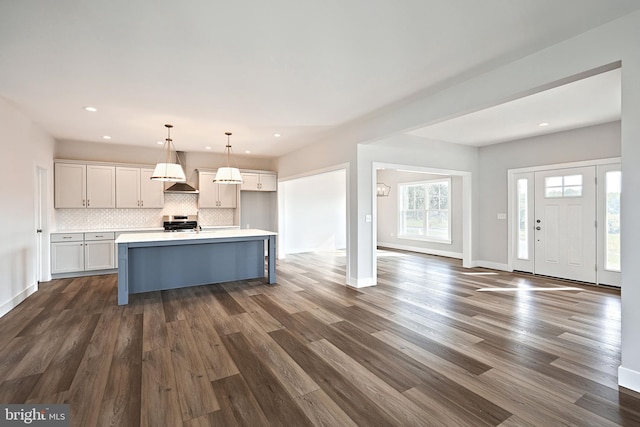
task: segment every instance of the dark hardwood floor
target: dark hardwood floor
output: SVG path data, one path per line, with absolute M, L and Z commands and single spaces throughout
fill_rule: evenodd
M 128 306 L 117 306 L 117 277 L 113 275 L 57 280 L 41 284 L 41 289 L 0 320 L 0 403 L 69 403 L 73 426 L 308 426 L 557 426 L 564 425 L 591 426 L 640 425 L 640 395 L 618 387 L 616 377 L 620 359 L 620 300 L 618 291 L 545 278 L 480 269 L 463 269 L 458 260 L 392 251 L 378 251 L 378 286 L 356 290 L 344 286 L 344 254 L 304 254 L 277 261 L 278 285 L 270 286 L 259 280 L 133 295 Z

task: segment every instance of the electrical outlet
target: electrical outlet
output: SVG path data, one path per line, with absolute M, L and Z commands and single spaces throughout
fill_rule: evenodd
M 507 214 L 505 213 L 498 213 L 497 215 L 497 219 L 500 220 L 506 220 L 507 218 Z

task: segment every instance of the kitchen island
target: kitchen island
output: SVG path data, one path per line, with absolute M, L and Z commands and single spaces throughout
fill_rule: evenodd
M 118 305 L 128 304 L 129 294 L 240 280 L 244 280 L 265 277 L 265 241 L 267 245 L 268 261 L 266 271 L 267 280 L 270 285 L 276 282 L 275 267 L 276 233 L 257 229 L 227 229 L 213 231 L 140 233 L 122 234 L 116 240 L 118 251 Z

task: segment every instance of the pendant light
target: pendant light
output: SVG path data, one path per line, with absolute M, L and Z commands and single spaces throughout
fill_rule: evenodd
M 231 167 L 230 164 L 231 146 L 229 140 L 232 133 L 230 132 L 224 132 L 228 139 L 226 147 L 226 158 L 227 162 L 225 167 L 219 167 L 216 173 L 215 179 L 212 181 L 221 184 L 239 184 L 243 183 L 241 173 L 237 167 Z
M 183 168 L 179 163 L 179 159 L 176 152 L 176 163 L 171 163 L 171 156 L 172 140 L 170 136 L 170 131 L 173 125 L 169 124 L 165 124 L 168 134 L 162 149 L 164 150 L 166 146 L 166 163 L 158 163 L 155 168 L 153 174 L 150 179 L 152 180 L 174 182 L 186 182 L 186 177 Z

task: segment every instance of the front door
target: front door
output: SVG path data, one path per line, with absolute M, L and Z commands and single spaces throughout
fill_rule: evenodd
M 535 260 L 534 270 L 536 274 L 596 283 L 596 203 L 595 166 L 561 169 L 535 172 L 535 213 L 534 218 Z

